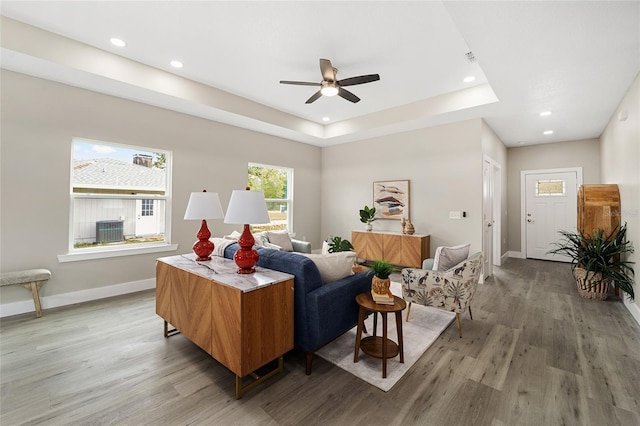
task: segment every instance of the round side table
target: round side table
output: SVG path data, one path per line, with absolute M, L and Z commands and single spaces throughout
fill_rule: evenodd
M 394 296 L 394 305 L 379 304 L 374 301 L 370 293 L 362 293 L 356 296 L 356 301 L 359 306 L 359 312 L 354 357 L 354 363 L 358 362 L 360 348 L 366 354 L 373 357 L 382 359 L 382 377 L 387 378 L 387 359 L 392 358 L 400 354 L 400 362 L 404 364 L 404 359 L 402 329 L 402 318 L 401 313 L 406 307 L 406 302 L 400 297 Z M 398 338 L 397 343 L 387 338 L 387 313 L 395 313 L 396 317 L 396 326 Z M 367 312 L 372 312 L 374 316 L 374 325 L 373 336 L 365 337 L 363 340 L 361 337 L 364 326 L 364 322 Z M 378 313 L 380 313 L 383 321 L 382 332 L 382 337 L 376 335 Z

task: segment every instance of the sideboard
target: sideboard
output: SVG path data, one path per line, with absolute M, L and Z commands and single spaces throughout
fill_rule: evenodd
M 422 266 L 422 261 L 430 257 L 430 236 L 416 234 L 410 235 L 393 232 L 359 231 L 352 231 L 352 245 L 353 245 L 358 257 L 367 260 L 375 260 L 384 259 L 395 265 L 418 268 Z
M 234 261 L 214 256 L 210 261 L 196 262 L 194 253 L 160 258 L 156 264 L 156 312 L 164 321 L 165 338 L 179 331 L 230 370 L 236 375 L 236 398 L 263 381 L 283 370 L 283 355 L 294 347 L 293 321 L 294 315 L 293 275 L 256 267 L 255 274 L 238 275 Z M 258 378 L 254 371 L 277 359 L 279 366 Z M 243 387 L 242 379 L 250 374 L 255 380 Z M 169 323 L 176 329 L 170 330 Z

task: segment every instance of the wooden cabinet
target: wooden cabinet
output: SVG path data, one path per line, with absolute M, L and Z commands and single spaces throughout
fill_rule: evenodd
M 168 323 L 236 374 L 236 398 L 240 397 L 244 392 L 254 386 L 256 381 L 243 388 L 241 379 L 268 363 L 280 357 L 278 369 L 274 373 L 282 371 L 282 355 L 293 348 L 293 276 L 259 267 L 255 274 L 245 275 L 236 274 L 237 267 L 231 260 L 216 258 L 206 262 L 195 262 L 195 255 L 183 255 L 158 259 L 156 266 L 156 313 L 165 320 L 165 336 Z M 262 377 L 268 378 L 271 374 Z
M 423 260 L 430 257 L 430 235 L 412 235 L 390 232 L 358 231 L 352 231 L 352 243 L 359 258 L 370 260 L 384 259 L 395 265 L 411 267 L 421 267 Z
M 580 186 L 578 193 L 578 214 L 577 225 L 578 231 L 586 235 L 591 235 L 595 229 L 602 229 L 605 236 L 610 234 L 616 227 L 620 225 L 621 203 L 618 185 L 614 184 L 586 184 Z

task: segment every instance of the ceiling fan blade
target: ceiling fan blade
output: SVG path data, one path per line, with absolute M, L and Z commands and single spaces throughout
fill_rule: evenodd
M 309 86 L 320 86 L 320 83 L 305 82 L 297 81 L 280 81 L 280 84 L 300 85 Z
M 320 66 L 321 72 L 325 81 L 335 81 L 335 74 L 334 69 L 330 61 L 331 60 L 324 59 L 320 59 Z
M 369 75 L 365 75 L 354 77 L 348 78 L 338 81 L 339 86 L 349 86 L 367 83 L 380 80 L 379 74 L 371 74 Z
M 318 91 L 308 99 L 305 103 L 308 104 L 312 103 L 322 96 L 320 89 L 319 91 Z
M 349 91 L 340 87 L 338 93 L 338 95 L 345 99 L 354 103 L 360 102 L 360 98 L 356 96 L 356 95 Z

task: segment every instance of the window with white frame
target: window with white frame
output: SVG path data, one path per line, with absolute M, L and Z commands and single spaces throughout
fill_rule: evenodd
M 171 158 L 171 152 L 157 149 L 123 145 L 99 141 L 73 139 L 72 146 L 71 184 L 70 253 L 117 250 L 169 244 L 168 230 L 169 218 Z
M 261 190 L 264 194 L 271 223 L 269 224 L 260 224 L 252 225 L 252 231 L 257 232 L 268 230 L 274 230 L 285 229 L 292 233 L 293 207 L 293 169 L 289 168 L 253 163 L 249 163 L 248 168 L 248 186 L 253 190 Z

